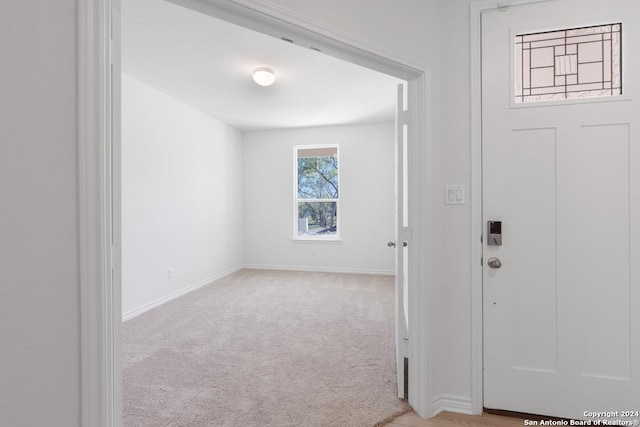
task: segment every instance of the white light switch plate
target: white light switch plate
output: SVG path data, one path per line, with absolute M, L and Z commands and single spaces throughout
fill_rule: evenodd
M 445 205 L 459 205 L 465 203 L 465 190 L 464 185 L 445 185 Z

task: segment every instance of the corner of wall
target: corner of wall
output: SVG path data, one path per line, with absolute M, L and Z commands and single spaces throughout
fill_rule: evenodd
M 142 306 L 122 314 L 122 322 L 130 320 L 144 313 L 162 305 L 168 302 L 195 291 L 224 277 L 232 274 L 244 268 L 244 267 L 240 265 L 207 278 L 170 294 L 162 297 Z

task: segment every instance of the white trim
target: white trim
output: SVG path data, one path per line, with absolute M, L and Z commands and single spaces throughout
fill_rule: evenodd
M 122 314 L 122 321 L 124 322 L 132 319 L 144 313 L 187 294 L 197 290 L 216 281 L 243 269 L 243 266 L 237 266 L 230 269 L 210 277 L 197 282 L 182 289 L 160 298 L 152 302 L 135 309 Z
M 434 399 L 433 406 L 434 416 L 444 411 L 470 415 L 474 414 L 472 407 L 472 401 L 468 397 L 453 395 L 443 395 Z
M 435 249 L 432 244 L 433 226 L 433 187 L 432 164 L 434 158 L 432 154 L 432 110 L 432 103 L 426 101 L 432 99 L 432 77 L 431 70 L 426 70 L 418 78 L 408 81 L 408 100 L 409 118 L 407 156 L 409 163 L 409 193 L 408 208 L 409 224 L 412 228 L 411 246 L 408 252 L 409 276 L 408 303 L 409 331 L 409 403 L 417 414 L 425 418 L 434 417 L 431 401 L 431 385 L 430 381 L 431 363 L 430 351 L 431 335 L 431 291 L 434 283 L 432 263 Z
M 291 242 L 295 244 L 301 243 L 306 244 L 312 244 L 316 243 L 323 244 L 327 243 L 330 244 L 335 244 L 340 245 L 344 241 L 338 235 L 334 238 L 328 238 L 334 236 L 327 236 L 323 238 L 316 238 L 294 237 L 291 238 Z
M 500 2 L 493 0 L 482 0 L 470 3 L 470 66 L 471 140 L 471 253 L 471 404 L 472 414 L 481 414 L 483 410 L 483 314 L 482 295 L 483 272 L 481 262 L 483 247 L 481 237 L 483 233 L 482 218 L 482 103 L 481 95 L 482 91 L 481 66 L 481 42 L 482 30 L 481 23 L 482 13 L 499 10 L 500 8 L 547 2 L 557 0 L 513 0 L 509 2 Z
M 110 109 L 108 94 L 110 63 L 104 53 L 109 33 L 109 10 L 119 0 L 80 0 L 78 41 L 80 50 L 79 125 L 79 185 L 81 196 L 79 215 L 81 241 L 82 295 L 82 424 L 94 427 L 121 426 L 119 406 L 113 404 L 122 396 L 114 396 L 114 374 L 121 369 L 114 355 L 120 353 L 120 341 L 114 341 L 114 318 L 120 319 L 121 314 L 113 316 L 113 292 L 110 279 L 103 271 L 111 264 L 111 255 L 105 244 L 105 232 L 111 225 L 110 179 L 108 166 L 111 154 L 108 139 L 102 130 L 111 124 L 103 118 Z M 430 268 L 433 252 L 430 236 L 432 228 L 432 171 L 430 108 L 426 100 L 431 94 L 431 75 L 429 71 L 351 34 L 309 19 L 265 1 L 258 4 L 248 0 L 169 0 L 266 34 L 294 36 L 296 44 L 308 43 L 333 56 L 407 80 L 414 108 L 411 113 L 415 124 L 410 132 L 409 145 L 414 154 L 411 158 L 409 214 L 413 230 L 412 249 L 410 253 L 410 285 L 409 294 L 410 337 L 409 403 L 421 417 L 432 416 L 432 401 L 430 393 L 428 346 L 429 334 L 429 293 L 433 282 Z M 97 279 L 87 281 L 94 274 Z
M 295 241 L 341 241 L 341 222 L 340 220 L 342 211 L 340 206 L 341 196 L 341 184 L 340 173 L 342 164 L 340 158 L 340 143 L 334 143 L 332 144 L 323 144 L 297 145 L 293 147 L 293 161 L 292 170 L 293 174 L 292 178 L 293 190 L 293 208 L 292 217 L 293 233 L 292 240 Z M 298 196 L 298 151 L 308 149 L 315 149 L 318 148 L 335 148 L 338 165 L 338 198 L 313 199 L 300 199 Z M 299 203 L 303 202 L 319 202 L 336 203 L 336 234 L 328 235 L 299 234 Z
M 83 426 L 103 427 L 121 425 L 114 418 L 114 372 L 113 309 L 111 271 L 111 241 L 110 132 L 111 116 L 110 57 L 110 0 L 80 0 L 78 6 L 78 195 L 80 301 L 81 363 L 81 422 Z
M 276 16 L 284 20 L 291 25 L 297 26 L 305 30 L 299 34 L 304 37 L 305 33 L 312 32 L 318 35 L 323 35 L 335 40 L 339 50 L 345 50 L 342 42 L 348 43 L 352 49 L 357 49 L 359 56 L 375 57 L 375 61 L 380 65 L 386 65 L 388 69 L 383 71 L 404 79 L 408 79 L 412 77 L 406 74 L 401 75 L 397 75 L 399 64 L 405 64 L 412 68 L 420 69 L 420 67 L 409 63 L 404 59 L 397 57 L 393 51 L 387 49 L 382 45 L 374 43 L 370 40 L 358 36 L 354 33 L 340 29 L 317 20 L 315 20 L 284 7 L 270 0 L 262 0 L 258 3 L 251 0 L 231 0 L 232 2 L 245 7 L 249 7 L 266 15 Z M 351 63 L 353 59 L 350 54 L 348 57 Z
M 285 271 L 308 272 L 340 273 L 350 274 L 379 275 L 392 276 L 396 274 L 393 270 L 382 270 L 360 269 L 333 267 L 322 267 L 300 266 L 272 265 L 246 264 L 241 268 L 253 270 L 278 270 Z
M 291 241 L 295 243 L 297 242 L 320 243 L 328 242 L 329 243 L 341 243 L 343 240 L 340 235 L 316 236 L 312 235 L 306 236 L 295 236 L 291 238 Z
M 112 310 L 112 357 L 113 407 L 112 414 L 116 414 L 114 424 L 122 424 L 121 416 L 123 403 L 122 398 L 122 373 L 121 330 L 122 324 L 119 320 L 122 312 L 122 257 L 121 244 L 122 234 L 121 213 L 122 209 L 121 174 L 121 97 L 111 96 L 111 158 L 115 160 L 111 161 L 111 179 L 112 191 L 110 201 L 111 201 L 112 229 L 111 235 L 112 241 L 112 281 L 111 288 Z M 121 35 L 120 20 L 121 0 L 111 0 L 111 19 L 111 93 L 121 94 Z
M 330 55 L 406 80 L 415 78 L 424 71 L 422 66 L 412 63 L 405 58 L 398 57 L 395 52 L 351 33 L 310 18 L 268 0 L 205 0 L 166 0 L 174 3 L 277 38 L 285 37 L 304 47 L 318 49 Z

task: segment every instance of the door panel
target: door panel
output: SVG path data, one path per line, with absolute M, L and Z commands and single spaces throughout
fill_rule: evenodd
M 540 229 L 551 236 L 555 235 L 556 196 L 555 192 L 556 148 L 556 129 L 544 129 L 518 130 L 512 132 L 513 157 L 513 197 L 512 236 L 513 258 L 519 261 L 513 265 L 513 275 L 521 280 L 514 280 L 514 328 L 517 333 L 514 336 L 514 364 L 517 368 L 547 372 L 555 372 L 557 368 L 556 347 L 557 334 L 555 308 L 557 303 L 556 296 L 556 260 L 555 245 L 533 245 L 541 236 Z M 538 268 L 542 264 L 547 268 Z
M 396 349 L 398 397 L 405 398 L 405 367 L 404 360 L 407 356 L 408 334 L 408 246 L 409 237 L 407 236 L 408 224 L 408 159 L 407 155 L 408 141 L 408 129 L 406 103 L 405 84 L 399 84 L 397 88 L 396 137 L 396 231 L 395 239 L 396 259 Z
M 634 130 L 640 116 L 634 80 L 640 73 L 636 56 L 640 10 L 632 0 L 601 2 L 590 0 L 563 0 L 508 8 L 507 12 L 485 12 L 482 19 L 483 197 L 483 221 L 502 221 L 502 246 L 489 245 L 485 239 L 483 259 L 500 258 L 502 268 L 483 267 L 484 325 L 484 407 L 569 418 L 585 418 L 584 411 L 640 411 L 640 310 L 636 309 L 640 303 L 640 142 Z M 522 105 L 513 103 L 515 34 L 622 22 L 623 50 L 623 97 Z M 535 72 L 549 72 L 557 76 L 569 70 L 574 59 L 579 67 L 592 67 L 590 59 L 607 58 L 599 53 L 579 46 L 575 58 L 556 52 L 556 60 Z
M 563 254 L 568 263 L 560 271 L 559 279 L 573 285 L 571 298 L 580 309 L 577 318 L 582 332 L 576 345 L 588 349 L 590 339 L 598 336 L 598 346 L 607 351 L 586 351 L 582 358 L 581 375 L 589 377 L 598 376 L 629 380 L 630 322 L 629 294 L 630 290 L 629 177 L 629 125 L 608 124 L 581 127 L 576 131 L 577 138 L 566 143 L 565 162 L 571 161 L 572 168 L 562 172 L 559 190 L 568 200 L 561 212 Z

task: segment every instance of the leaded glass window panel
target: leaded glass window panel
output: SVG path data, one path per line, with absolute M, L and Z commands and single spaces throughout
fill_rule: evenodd
M 622 23 L 516 35 L 515 40 L 515 103 L 521 103 L 622 95 L 622 62 L 621 53 L 622 37 Z

